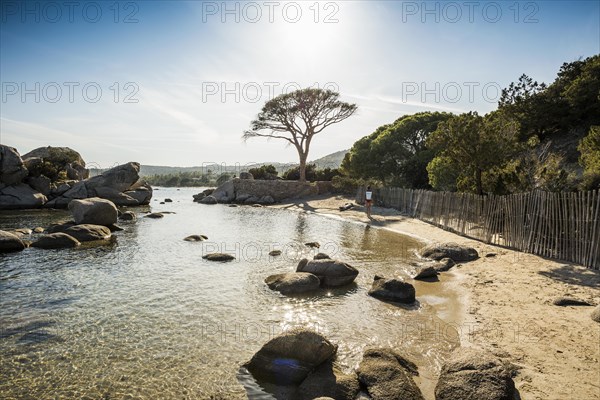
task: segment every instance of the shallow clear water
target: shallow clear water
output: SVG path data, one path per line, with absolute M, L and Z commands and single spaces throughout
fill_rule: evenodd
M 410 237 L 356 223 L 280 209 L 199 205 L 191 201 L 198 188 L 156 190 L 155 199 L 171 198 L 175 202 L 162 205 L 153 200 L 152 211 L 174 211 L 159 220 L 140 218 L 135 223 L 120 223 L 126 230 L 116 233 L 116 243 L 101 247 L 55 250 L 30 249 L 0 257 L 0 392 L 3 398 L 164 398 L 246 398 L 246 392 L 240 382 L 246 382 L 248 377 L 238 376 L 239 367 L 272 337 L 291 327 L 302 326 L 317 329 L 339 346 L 337 363 L 346 371 L 356 367 L 366 346 L 393 346 L 420 365 L 422 390 L 429 396 L 440 359 L 456 346 L 456 336 L 434 328 L 450 318 L 456 303 L 455 294 L 442 282 L 416 283 L 418 306 L 403 308 L 376 300 L 366 295 L 374 275 L 406 275 L 421 243 Z M 302 244 L 318 240 L 323 251 L 360 269 L 355 285 L 341 289 L 319 291 L 309 296 L 289 298 L 269 290 L 263 282 L 267 275 L 294 270 L 297 262 L 318 252 Z M 70 217 L 65 210 L 0 213 L 0 229 L 43 226 Z M 218 250 L 237 256 L 232 263 L 205 262 L 201 255 Z M 192 243 L 181 240 L 190 234 L 206 234 L 208 242 Z M 281 257 L 267 256 L 271 249 L 284 250 Z M 256 388 L 250 390 L 250 398 L 264 398 Z M 150 208 L 137 208 L 140 217 Z

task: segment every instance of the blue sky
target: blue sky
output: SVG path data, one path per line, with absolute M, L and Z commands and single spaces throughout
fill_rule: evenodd
M 39 146 L 69 146 L 79 151 L 87 162 L 103 167 L 128 161 L 138 161 L 145 164 L 189 166 L 207 163 L 245 163 L 259 161 L 295 161 L 295 150 L 278 141 L 255 140 L 244 143 L 240 137 L 268 98 L 298 87 L 316 86 L 337 89 L 345 101 L 356 102 L 360 109 L 356 115 L 315 137 L 309 159 L 350 147 L 356 140 L 400 116 L 426 110 L 489 112 L 496 107 L 499 90 L 525 73 L 539 81 L 552 82 L 561 64 L 600 53 L 599 1 L 483 2 L 330 1 L 278 2 L 125 1 L 21 2 L 2 0 L 0 12 L 0 77 L 2 82 L 0 141 L 24 153 Z

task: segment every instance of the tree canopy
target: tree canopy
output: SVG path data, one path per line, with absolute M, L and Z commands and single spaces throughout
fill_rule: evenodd
M 357 141 L 345 158 L 341 168 L 353 177 L 366 179 L 373 178 L 392 185 L 417 188 L 427 188 L 429 184 L 426 167 L 435 154 L 426 147 L 426 140 L 431 133 L 437 129 L 439 123 L 448 120 L 452 115 L 448 113 L 430 112 L 423 112 L 412 115 L 407 115 L 397 119 L 394 123 L 381 126 L 372 134 Z
M 344 102 L 339 100 L 339 93 L 330 90 L 307 88 L 278 96 L 266 102 L 256 119 L 252 121 L 250 130 L 245 131 L 243 136 L 245 140 L 255 137 L 261 137 L 285 140 L 295 147 L 299 155 L 300 167 L 300 180 L 306 181 L 306 163 L 311 143 L 315 135 L 332 125 L 341 122 L 353 115 L 357 109 L 357 105 Z

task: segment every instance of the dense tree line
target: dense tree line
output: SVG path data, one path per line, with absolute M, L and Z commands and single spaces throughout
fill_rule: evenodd
M 371 134 L 357 141 L 347 155 L 341 167 L 346 185 L 351 178 L 361 182 L 416 188 L 431 188 L 440 190 L 503 194 L 539 189 L 554 191 L 598 188 L 600 184 L 600 61 L 600 54 L 585 59 L 563 64 L 554 82 L 549 85 L 536 82 L 525 74 L 504 89 L 497 110 L 482 116 L 473 111 L 458 115 L 435 112 L 424 112 L 401 117 L 392 123 L 379 127 Z

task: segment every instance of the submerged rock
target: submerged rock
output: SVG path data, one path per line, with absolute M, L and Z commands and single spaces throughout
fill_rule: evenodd
M 315 260 L 310 260 L 303 259 L 300 262 L 296 270 L 298 272 L 307 272 L 316 275 L 320 280 L 322 285 L 328 287 L 334 287 L 348 285 L 354 281 L 359 272 L 357 269 L 347 264 L 340 261 L 327 259 Z
M 320 281 L 318 277 L 310 273 L 302 272 L 293 272 L 289 273 L 279 274 L 269 276 L 264 280 L 270 289 L 278 291 L 285 295 L 302 293 L 317 290 L 320 285 Z
M 73 237 L 65 233 L 57 232 L 59 233 L 54 233 L 45 235 L 41 237 L 30 245 L 33 247 L 44 249 L 50 249 L 71 248 L 76 247 L 80 245 L 79 241 Z
M 156 212 L 154 213 L 150 213 L 144 216 L 145 218 L 158 219 L 162 218 L 164 217 L 164 213 Z
M 368 349 L 364 352 L 362 360 L 357 371 L 358 377 L 361 384 L 367 389 L 368 393 L 373 400 L 390 400 L 394 399 L 411 400 L 424 400 L 423 395 L 413 380 L 412 376 L 418 374 L 416 365 L 392 350 L 383 348 L 384 349 Z
M 304 244 L 307 246 L 313 248 L 320 248 L 320 244 L 317 242 L 309 242 Z
M 337 347 L 319 333 L 305 329 L 295 329 L 286 332 L 270 340 L 244 365 L 255 378 L 259 380 L 279 385 L 296 385 L 302 382 L 310 372 L 323 363 L 331 359 L 337 351 Z
M 5 253 L 21 251 L 25 249 L 26 247 L 25 243 L 16 235 L 12 233 L 5 231 L 0 230 L 0 253 Z
M 468 348 L 458 348 L 452 354 L 449 360 L 443 365 L 439 379 L 435 389 L 435 400 L 510 400 L 514 399 L 515 387 L 509 369 L 503 362 L 491 354 Z
M 459 245 L 455 243 L 445 243 L 441 244 L 430 245 L 421 249 L 420 253 L 422 257 L 438 260 L 445 258 L 449 258 L 456 262 L 457 261 L 461 262 L 472 261 L 480 257 L 474 248 Z
M 399 279 L 387 279 L 377 276 L 376 276 L 368 293 L 369 295 L 378 299 L 388 301 L 409 304 L 415 302 L 415 288 L 411 284 Z
M 268 253 L 271 256 L 278 256 L 282 254 L 282 251 L 280 250 L 273 250 Z

